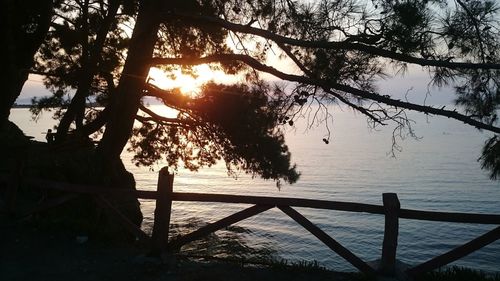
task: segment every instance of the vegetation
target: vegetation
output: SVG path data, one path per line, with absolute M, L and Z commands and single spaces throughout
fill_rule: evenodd
M 4 88 L 0 97 L 0 130 L 8 126 L 7 122 L 11 108 L 19 95 L 31 69 L 34 64 L 34 56 L 42 43 L 49 29 L 49 25 L 52 14 L 53 4 L 53 0 L 30 0 L 21 2 L 17 1 L 1 0 L 2 9 L 0 12 L 0 30 L 5 42 L 1 44 L 0 51 L 3 56 L 2 62 L 5 70 L 0 79 Z
M 454 281 L 470 280 L 481 281 L 496 281 L 500 280 L 500 275 L 496 274 L 495 275 L 491 274 L 486 274 L 485 272 L 459 267 L 453 267 L 449 268 L 424 274 L 416 279 L 417 281 L 421 280 L 430 281 L 449 281 L 447 280 Z
M 163 158 L 173 168 L 183 165 L 193 170 L 225 160 L 229 172 L 240 170 L 269 179 L 294 183 L 300 176 L 290 159 L 290 153 L 283 139 L 283 126 L 293 126 L 297 118 L 306 115 L 315 121 L 329 122 L 328 104 L 342 104 L 364 115 L 373 127 L 392 126 L 394 130 L 393 141 L 414 134 L 406 112 L 410 110 L 447 117 L 494 134 L 483 149 L 482 166 L 490 171 L 492 179 L 500 175 L 499 132 L 497 110 L 500 100 L 500 26 L 497 3 L 493 1 L 393 0 L 282 1 L 200 0 L 167 1 L 153 0 L 130 1 L 110 0 L 53 0 L 22 5 L 8 0 L 4 5 L 15 17 L 2 17 L 7 23 L 2 26 L 8 35 L 6 58 L 24 57 L 23 65 L 11 63 L 11 73 L 31 72 L 43 75 L 45 84 L 55 95 L 36 101 L 35 114 L 45 107 L 60 106 L 55 117 L 60 119 L 55 143 L 62 144 L 93 136 L 98 144 L 83 162 L 100 172 L 91 175 L 102 184 L 134 188 L 133 180 L 121 164 L 120 153 L 129 142 L 137 165 L 150 165 Z M 392 93 L 378 91 L 376 82 L 388 76 L 387 69 L 394 68 L 403 73 L 411 65 L 419 66 L 430 74 L 430 83 L 439 87 L 454 87 L 457 107 L 450 109 L 400 100 Z M 207 64 L 211 69 L 239 75 L 241 82 L 223 86 L 217 81 L 208 83 L 195 93 L 184 95 L 177 89 L 161 89 L 148 78 L 151 67 L 161 68 L 168 77 L 176 70 L 196 76 L 196 65 Z M 2 95 L 2 108 L 10 109 L 26 78 L 24 74 L 20 79 L 6 78 L 5 84 L 9 90 Z M 145 101 L 151 96 L 177 112 L 175 117 L 165 116 L 148 108 Z M 268 65 L 270 56 L 295 65 L 295 72 Z M 286 86 L 271 83 L 262 77 L 263 73 L 287 82 Z M 26 50 L 19 48 L 27 41 L 35 45 Z M 2 128 L 8 117 L 8 109 L 2 117 Z M 14 34 L 27 34 L 38 39 L 19 37 Z M 103 107 L 87 108 L 87 101 Z M 69 131 L 71 122 L 75 124 L 75 131 Z

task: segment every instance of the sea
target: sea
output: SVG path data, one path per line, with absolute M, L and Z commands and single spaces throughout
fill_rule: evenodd
M 279 187 L 272 181 L 267 181 L 242 172 L 235 177 L 229 176 L 223 162 L 194 172 L 181 168 L 175 172 L 174 191 L 303 198 L 364 203 L 382 205 L 382 193 L 396 192 L 403 208 L 436 211 L 500 214 L 500 181 L 490 180 L 487 172 L 482 170 L 477 160 L 485 140 L 491 135 L 451 119 L 408 112 L 409 118 L 415 121 L 413 127 L 416 137 L 405 136 L 404 140 L 397 139 L 398 150 L 392 149 L 394 126 L 389 125 L 374 129 L 368 124 L 365 117 L 342 107 L 331 107 L 328 125 L 312 120 L 313 115 L 307 113 L 292 126 L 283 126 L 292 158 L 301 174 L 299 181 L 293 185 L 283 184 Z M 264 260 L 268 258 L 285 263 L 313 264 L 333 270 L 352 271 L 357 270 L 278 209 L 272 209 L 217 232 L 204 239 L 187 245 L 181 252 L 192 256 L 239 260 Z M 490 225 L 432 222 L 401 219 L 397 252 L 398 259 L 411 265 L 422 263 L 493 229 L 498 226 Z M 380 258 L 383 238 L 384 219 L 381 215 L 301 208 L 295 209 L 341 244 L 367 262 Z M 173 202 L 171 236 L 184 233 L 248 207 L 242 204 Z M 500 240 L 451 264 L 492 272 L 500 271 Z M 35 123 L 27 109 L 13 109 L 10 118 L 28 135 L 44 142 L 44 133 L 56 123 L 46 112 Z M 134 174 L 138 189 L 156 190 L 158 172 L 163 165 L 159 163 L 151 167 L 137 167 L 131 162 L 132 154 L 124 150 L 122 157 L 128 169 Z M 155 205 L 153 201 L 143 199 L 141 206 L 144 216 L 143 230 L 151 232 Z M 328 145 L 322 140 L 327 137 L 330 132 Z

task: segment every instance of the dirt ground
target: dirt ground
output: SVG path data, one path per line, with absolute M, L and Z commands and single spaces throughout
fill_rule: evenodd
M 240 281 L 253 280 L 285 281 L 302 280 L 356 280 L 356 275 L 316 269 L 285 267 L 261 267 L 216 261 L 205 262 L 179 257 L 168 259 L 153 258 L 145 255 L 146 250 L 143 245 L 126 245 L 122 243 L 111 243 L 100 240 L 86 240 L 86 236 L 79 236 L 69 231 L 55 231 L 45 227 L 41 228 L 25 221 L 14 221 L 3 215 L 0 219 L 0 280 L 5 281 L 29 280 L 44 281 L 72 280 L 76 281 L 107 280 L 142 280 L 146 281 L 161 280 L 201 280 L 205 281 L 218 280 L 236 280 Z

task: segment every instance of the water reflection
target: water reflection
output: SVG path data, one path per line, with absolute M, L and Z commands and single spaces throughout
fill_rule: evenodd
M 253 239 L 251 230 L 241 226 L 233 225 L 224 229 L 217 231 L 185 245 L 181 249 L 181 255 L 203 259 L 209 259 L 213 258 L 231 261 L 238 261 L 248 263 L 260 263 L 278 259 L 277 252 L 273 244 L 265 243 L 249 246 L 247 242 Z M 184 222 L 171 224 L 170 238 L 175 239 L 179 236 L 187 234 L 207 225 L 207 222 L 203 221 L 196 217 L 192 217 L 185 220 Z

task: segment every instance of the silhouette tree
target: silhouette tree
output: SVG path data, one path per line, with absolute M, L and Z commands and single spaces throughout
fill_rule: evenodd
M 121 94 L 117 101 L 116 110 L 109 121 L 99 147 L 105 157 L 117 159 L 130 136 L 142 95 L 150 95 L 162 98 L 168 106 L 173 94 L 150 89 L 145 83 L 150 65 L 180 65 L 185 68 L 197 64 L 216 64 L 230 71 L 243 71 L 249 68 L 256 72 L 265 72 L 283 80 L 295 83 L 295 88 L 289 92 L 288 99 L 281 98 L 283 112 L 276 113 L 276 118 L 292 124 L 297 112 L 313 103 L 337 103 L 344 104 L 365 115 L 373 126 L 395 124 L 394 139 L 413 132 L 406 111 L 410 110 L 452 118 L 483 130 L 499 133 L 496 111 L 499 99 L 499 41 L 498 8 L 493 1 L 408 1 L 374 1 L 363 3 L 349 0 L 308 2 L 270 1 L 230 1 L 172 2 L 167 5 L 154 1 L 142 1 L 123 74 L 118 89 Z M 439 87 L 451 84 L 457 91 L 457 109 L 447 109 L 396 99 L 389 93 L 378 93 L 375 82 L 386 75 L 384 69 L 392 66 L 403 70 L 410 64 L 422 66 L 432 77 L 430 82 Z M 287 73 L 265 64 L 265 57 L 276 52 L 295 63 L 301 74 Z M 490 168 L 498 158 L 494 149 L 484 149 L 483 167 Z M 230 49 L 221 38 L 234 38 L 234 45 Z M 248 83 L 261 83 L 257 75 L 248 79 Z M 150 115 L 149 121 L 160 120 L 161 116 Z M 163 31 L 164 37 L 156 37 L 157 31 Z M 489 148 L 497 142 L 489 141 Z M 155 51 L 155 42 L 161 48 Z M 497 170 L 491 169 L 494 178 Z
M 98 1 L 78 0 L 76 1 L 66 1 L 56 8 L 54 19 L 51 24 L 51 31 L 47 40 L 42 45 L 37 57 L 37 64 L 31 72 L 44 75 L 44 85 L 55 94 L 52 96 L 33 99 L 32 111 L 35 115 L 39 114 L 42 110 L 51 108 L 55 105 L 59 105 L 54 117 L 60 120 L 57 130 L 56 138 L 58 142 L 63 141 L 68 133 L 71 124 L 74 120 L 77 129 L 86 135 L 93 133 L 103 125 L 108 110 L 97 114 L 95 110 L 86 110 L 87 101 L 100 106 L 106 105 L 115 87 L 115 80 L 119 74 L 118 68 L 123 64 L 123 53 L 126 47 L 127 41 L 122 23 L 131 18 L 126 13 L 131 13 L 130 8 L 126 5 L 119 15 L 118 13 L 122 0 Z M 74 94 L 70 99 L 67 95 L 74 90 Z M 84 120 L 88 121 L 84 127 Z M 126 2 L 130 5 L 134 2 Z
M 127 49 L 127 56 L 112 98 L 106 106 L 105 129 L 97 148 L 97 159 L 105 169 L 104 173 L 118 180 L 124 169 L 119 156 L 130 139 L 137 164 L 149 165 L 163 157 L 174 168 L 182 161 L 190 170 L 211 164 L 220 159 L 226 160 L 229 171 L 239 169 L 271 179 L 293 182 L 298 178 L 279 125 L 293 124 L 303 111 L 311 110 L 313 104 L 326 115 L 329 103 L 342 104 L 366 116 L 372 126 L 394 126 L 393 140 L 413 133 L 407 110 L 447 117 L 495 134 L 486 144 L 481 159 L 483 167 L 490 169 L 492 178 L 500 175 L 499 132 L 497 110 L 500 99 L 500 26 L 496 1 L 398 0 L 275 1 L 271 0 L 251 1 L 200 1 L 190 0 L 176 1 L 138 0 L 133 31 Z M 430 74 L 430 83 L 438 87 L 454 87 L 457 96 L 456 108 L 450 109 L 401 100 L 392 93 L 378 91 L 376 82 L 388 76 L 385 69 L 394 68 L 404 72 L 409 65 L 419 66 Z M 207 64 L 213 69 L 243 74 L 246 82 L 233 85 L 206 84 L 197 96 L 187 97 L 175 90 L 163 90 L 148 83 L 148 74 L 152 66 L 162 67 L 167 72 L 180 67 L 185 73 L 193 73 L 193 65 Z M 156 97 L 167 106 L 178 111 L 176 118 L 165 117 L 145 106 L 143 97 Z M 265 62 L 272 55 L 294 64 L 297 70 L 282 70 Z M 262 80 L 261 72 L 289 82 L 287 91 Z M 99 61 L 90 64 L 86 82 L 99 72 Z M 80 105 L 69 119 L 80 120 L 82 103 L 74 101 Z M 88 90 L 83 88 L 84 96 L 88 96 Z M 133 127 L 136 120 L 142 125 Z
M 29 71 L 34 63 L 34 56 L 40 45 L 43 41 L 48 31 L 52 14 L 53 0 L 40 0 L 16 1 L 2 0 L 1 4 L 0 19 L 0 30 L 4 40 L 0 50 L 2 54 L 2 65 L 4 69 L 1 79 L 1 83 L 4 87 L 0 96 L 0 129 L 2 129 L 7 123 L 11 108 L 17 98 L 21 92 L 23 86 L 28 77 Z
M 235 85 L 231 87 L 214 84 L 205 85 L 200 98 L 190 99 L 170 91 L 163 91 L 145 83 L 153 53 L 162 54 L 176 53 L 183 56 L 199 56 L 207 52 L 228 53 L 230 49 L 226 42 L 227 32 L 219 27 L 199 25 L 195 26 L 178 18 L 164 19 L 165 5 L 160 1 L 142 1 L 140 7 L 130 44 L 127 58 L 117 90 L 121 94 L 113 99 L 112 110 L 98 150 L 108 165 L 121 167 L 119 156 L 131 133 L 135 132 L 132 149 L 138 153 L 135 158 L 138 164 L 150 164 L 164 154 L 169 164 L 175 167 L 181 159 L 187 168 L 196 169 L 203 165 L 212 165 L 216 160 L 224 159 L 230 172 L 235 168 L 267 178 L 277 180 L 282 179 L 292 183 L 297 180 L 298 174 L 290 162 L 290 154 L 284 142 L 283 133 L 277 127 L 283 100 L 281 95 L 270 96 L 270 88 L 258 79 L 249 80 L 254 86 Z M 171 119 L 162 117 L 141 105 L 141 98 L 148 95 L 162 99 L 165 104 L 180 111 L 178 118 Z M 212 15 L 218 13 L 217 3 L 189 1 L 174 1 L 172 7 L 208 13 Z M 241 70 L 242 64 L 229 62 L 219 66 L 230 73 Z M 136 119 L 143 122 L 142 128 L 132 131 L 133 123 Z M 139 107 L 149 117 L 145 118 L 137 115 Z M 238 115 L 244 112 L 248 113 L 244 119 Z M 261 152 L 268 152 L 265 156 Z

